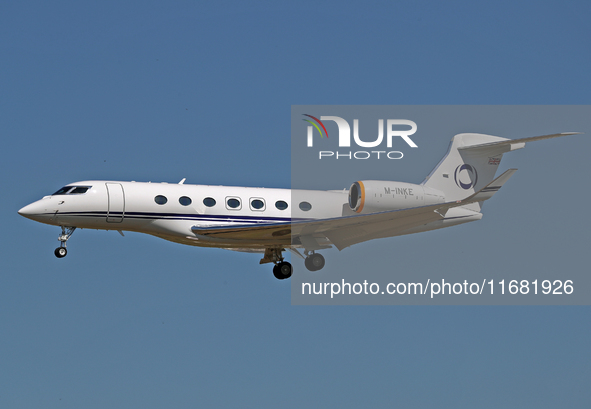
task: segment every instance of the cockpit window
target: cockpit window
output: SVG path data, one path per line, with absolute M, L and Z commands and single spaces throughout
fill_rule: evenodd
M 72 189 L 72 186 L 66 186 L 60 189 L 52 195 L 63 195 L 65 194 Z
M 66 186 L 64 187 L 63 187 L 53 194 L 54 195 L 79 194 L 83 194 L 87 192 L 90 187 L 91 186 Z
M 81 194 L 86 193 L 89 188 L 90 187 L 75 187 L 73 190 L 68 193 L 69 194 Z

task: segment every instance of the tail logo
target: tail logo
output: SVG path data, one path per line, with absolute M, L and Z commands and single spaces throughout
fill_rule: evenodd
M 477 182 L 478 177 L 476 169 L 472 166 L 468 164 L 462 164 L 455 169 L 454 175 L 454 179 L 457 186 L 465 190 L 467 190 L 475 186 Z M 468 183 L 465 183 L 467 179 Z

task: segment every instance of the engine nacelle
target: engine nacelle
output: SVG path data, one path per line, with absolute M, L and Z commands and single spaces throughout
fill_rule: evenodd
M 445 195 L 441 191 L 424 186 L 400 182 L 368 180 L 370 181 L 359 181 L 352 184 L 349 191 L 349 206 L 355 212 L 364 214 L 392 210 L 417 207 L 421 206 L 441 203 L 445 202 Z

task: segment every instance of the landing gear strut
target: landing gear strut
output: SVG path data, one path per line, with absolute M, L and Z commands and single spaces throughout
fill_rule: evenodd
M 60 242 L 60 247 L 56 248 L 54 252 L 55 256 L 59 258 L 64 258 L 67 254 L 67 252 L 66 243 L 75 230 L 77 228 L 75 227 L 69 227 L 61 226 L 62 232 L 58 239 Z

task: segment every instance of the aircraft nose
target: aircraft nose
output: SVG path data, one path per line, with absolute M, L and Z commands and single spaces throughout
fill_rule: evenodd
M 44 198 L 21 208 L 18 212 L 20 215 L 27 218 L 38 222 L 55 225 L 57 222 L 57 213 L 58 211 L 57 206 L 60 203 L 54 203 L 50 200 Z
M 20 214 L 22 216 L 28 216 L 32 214 L 32 207 L 29 203 L 29 205 L 25 206 L 19 210 L 18 209 L 18 214 Z
M 36 203 L 32 203 L 26 206 L 25 206 L 19 210 L 18 209 L 18 214 L 25 217 L 30 219 L 34 219 L 37 214 L 38 216 L 40 212 L 39 207 Z

